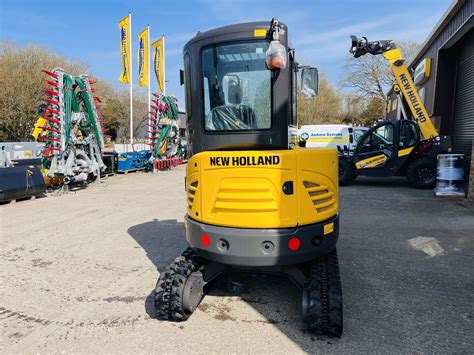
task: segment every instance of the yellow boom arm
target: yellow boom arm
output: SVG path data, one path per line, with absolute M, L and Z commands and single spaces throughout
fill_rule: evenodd
M 350 52 L 356 58 L 369 53 L 373 55 L 383 54 L 384 58 L 388 60 L 392 71 L 397 83 L 401 90 L 412 112 L 413 118 L 420 128 L 423 140 L 427 140 L 439 136 L 439 134 L 433 124 L 421 99 L 414 83 L 403 59 L 400 51 L 396 46 L 394 42 L 390 40 L 385 40 L 369 42 L 366 37 L 359 38 L 355 36 L 351 36 L 352 44 Z
M 421 99 L 414 83 L 403 59 L 399 49 L 395 48 L 382 54 L 389 62 L 397 83 L 401 90 L 410 108 L 414 119 L 420 128 L 423 139 L 426 140 L 438 136 L 439 134 L 433 124 Z

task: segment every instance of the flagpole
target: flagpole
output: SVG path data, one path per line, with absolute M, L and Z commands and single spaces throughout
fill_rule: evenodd
M 147 60 L 148 60 L 147 66 L 148 68 L 148 114 L 148 119 L 149 131 L 151 128 L 151 86 L 150 73 L 152 66 L 151 68 L 150 61 L 151 58 L 150 53 L 150 43 L 151 45 L 150 38 L 150 27 L 149 25 L 147 26 L 148 32 L 148 46 L 147 50 L 148 56 Z M 149 138 L 151 142 L 152 138 L 153 132 L 149 133 Z
M 164 35 L 162 36 L 163 40 L 163 95 L 166 95 L 166 74 L 165 57 L 165 37 Z
M 131 148 L 133 151 L 133 74 L 132 76 L 133 71 L 132 68 L 133 68 L 131 55 L 132 51 L 132 27 L 131 12 L 129 12 L 129 29 L 130 33 L 129 44 L 129 51 L 128 55 L 129 59 L 129 64 L 130 86 L 130 142 Z

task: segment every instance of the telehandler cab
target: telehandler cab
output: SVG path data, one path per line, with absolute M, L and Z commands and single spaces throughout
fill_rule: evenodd
M 439 135 L 430 118 L 399 50 L 393 41 L 387 40 L 368 42 L 366 37 L 360 38 L 351 35 L 352 44 L 350 52 L 356 58 L 366 54 L 378 55 L 382 54 L 389 62 L 396 81 L 395 89 L 403 94 L 412 114 L 412 120 L 390 120 L 380 122 L 370 129 L 360 138 L 353 154 L 346 154 L 342 151 L 339 160 L 339 185 L 347 184 L 359 175 L 374 177 L 406 176 L 410 186 L 417 188 L 434 188 L 436 181 L 436 155 L 450 151 L 450 141 L 449 137 Z
M 338 337 L 342 335 L 342 295 L 336 246 L 339 228 L 338 201 L 338 157 L 336 149 L 321 148 L 311 149 L 289 149 L 289 127 L 296 123 L 296 80 L 298 65 L 295 60 L 295 51 L 288 46 L 288 27 L 274 18 L 272 21 L 237 24 L 197 33 L 185 46 L 183 51 L 184 67 L 183 76 L 185 89 L 189 153 L 186 175 L 187 211 L 185 218 L 186 239 L 190 247 L 161 273 L 155 291 L 156 318 L 173 321 L 185 321 L 199 304 L 210 284 L 217 276 L 230 271 L 275 273 L 287 276 L 302 289 L 302 305 L 303 321 L 307 329 L 316 334 Z M 316 96 L 318 77 L 316 68 L 305 67 L 301 72 L 302 92 L 308 96 Z

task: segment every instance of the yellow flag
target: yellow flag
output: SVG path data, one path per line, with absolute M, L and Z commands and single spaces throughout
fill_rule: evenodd
M 153 64 L 155 73 L 159 85 L 159 89 L 162 93 L 164 90 L 164 68 L 163 66 L 164 54 L 163 37 L 152 43 L 153 59 Z
M 149 86 L 148 80 L 149 74 L 148 76 L 149 70 L 149 41 L 148 43 L 149 35 L 149 31 L 148 26 L 144 31 L 140 33 L 139 37 L 138 56 L 139 78 L 139 86 Z
M 121 73 L 119 79 L 121 83 L 130 83 L 130 71 L 131 53 L 129 53 L 130 43 L 130 21 L 129 16 L 127 16 L 120 21 L 119 20 L 120 36 L 121 56 L 122 64 Z

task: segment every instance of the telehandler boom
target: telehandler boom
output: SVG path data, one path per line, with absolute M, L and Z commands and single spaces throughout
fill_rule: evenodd
M 377 55 L 383 55 L 388 61 L 396 81 L 396 85 L 403 95 L 410 109 L 412 120 L 386 120 L 379 123 L 368 131 L 361 137 L 353 154 L 341 154 L 339 160 L 339 183 L 343 185 L 348 183 L 359 175 L 377 177 L 406 176 L 410 186 L 417 188 L 433 188 L 436 182 L 436 155 L 450 151 L 450 142 L 448 137 L 440 135 L 433 124 L 423 103 L 400 51 L 392 40 L 383 40 L 370 42 L 364 37 L 351 36 L 352 44 L 350 52 L 356 58 L 366 54 Z

